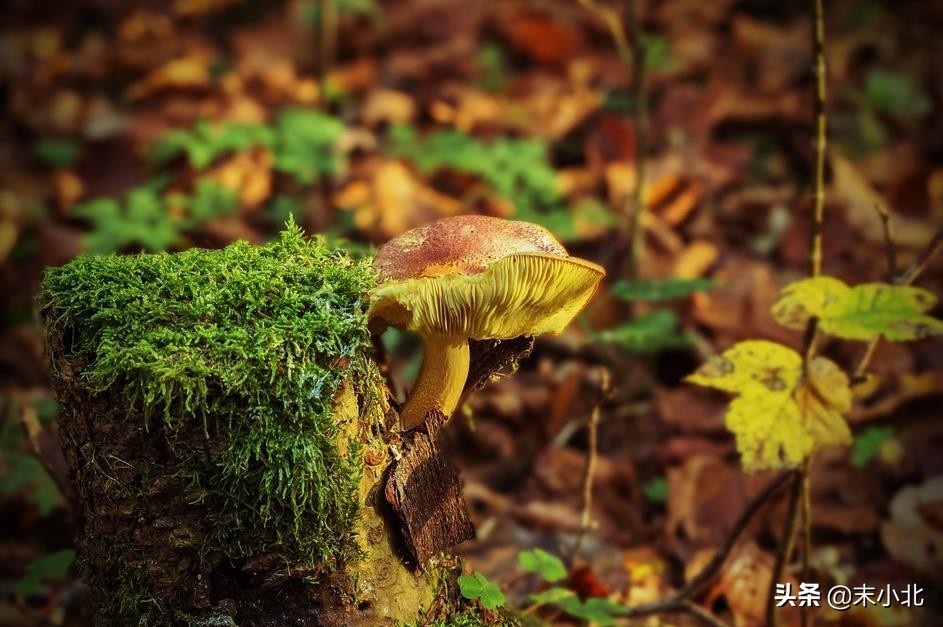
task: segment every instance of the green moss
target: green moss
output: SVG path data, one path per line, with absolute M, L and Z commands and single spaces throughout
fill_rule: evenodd
M 402 627 L 522 627 L 526 624 L 518 618 L 505 610 L 487 611 L 480 610 L 476 607 L 469 607 L 464 610 L 453 612 L 442 618 L 434 619 L 430 621 L 424 616 L 411 625 L 406 625 Z M 539 621 L 535 621 L 529 624 L 540 625 Z
M 233 559 L 276 550 L 292 561 L 303 559 L 314 563 L 355 558 L 359 552 L 353 535 L 359 504 L 358 488 L 363 467 L 354 443 L 339 449 L 332 411 L 334 395 L 345 380 L 358 387 L 372 375 L 363 296 L 374 282 L 369 264 L 328 249 L 321 240 L 308 240 L 292 224 L 277 240 L 263 247 L 237 242 L 222 250 L 128 256 L 86 256 L 46 272 L 41 303 L 49 329 L 65 341 L 70 360 L 80 366 L 82 384 L 94 394 L 115 394 L 125 402 L 113 418 L 143 420 L 149 429 L 162 428 L 175 455 L 200 461 L 180 467 L 201 502 L 209 505 L 215 534 L 204 542 L 203 554 L 220 551 Z M 205 442 L 173 437 L 197 424 L 203 430 Z

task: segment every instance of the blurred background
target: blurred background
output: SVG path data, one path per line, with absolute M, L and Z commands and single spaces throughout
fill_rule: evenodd
M 83 254 L 219 247 L 238 239 L 266 242 L 291 215 L 310 233 L 323 233 L 359 254 L 412 227 L 446 215 L 480 213 L 541 223 L 575 254 L 607 266 L 610 278 L 585 313 L 562 337 L 542 338 L 518 372 L 475 395 L 446 432 L 446 445 L 461 470 L 479 538 L 460 547 L 471 568 L 483 572 L 520 604 L 533 589 L 518 567 L 518 551 L 538 546 L 565 555 L 581 534 L 582 480 L 588 452 L 587 422 L 597 407 L 599 435 L 591 520 L 566 584 L 586 597 L 616 594 L 630 605 L 659 599 L 713 555 L 750 497 L 771 478 L 743 473 L 723 418 L 726 398 L 681 382 L 702 360 L 740 340 L 766 338 L 798 347 L 800 335 L 777 326 L 768 311 L 781 286 L 806 275 L 812 162 L 810 2 L 750 0 L 623 2 L 588 0 L 465 2 L 453 0 L 174 0 L 169 2 L 7 0 L 0 21 L 0 576 L 0 625 L 90 625 L 88 603 L 73 568 L 71 516 L 59 488 L 66 474 L 56 453 L 55 415 L 33 303 L 44 269 Z M 943 222 L 943 4 L 932 2 L 826 1 L 829 139 L 824 272 L 852 283 L 888 277 L 880 206 L 891 212 L 898 268 L 906 268 Z M 813 474 L 813 573 L 822 584 L 923 585 L 925 624 L 940 624 L 939 583 L 943 565 L 943 354 L 938 340 L 880 346 L 852 414 L 853 446 L 818 455 Z M 782 498 L 759 515 L 702 602 L 733 624 L 759 624 L 784 517 Z M 418 366 L 417 342 L 390 332 L 383 339 L 395 392 L 402 398 Z M 819 624 L 906 625 L 917 621 L 912 610 L 873 608 L 817 613 Z M 637 270 L 627 260 L 626 224 L 641 170 L 644 237 Z M 823 351 L 847 368 L 860 356 L 862 346 L 833 342 Z M 943 295 L 939 259 L 924 274 L 919 285 Z M 624 279 L 659 279 L 640 295 Z M 626 8 L 634 6 L 640 37 L 633 37 Z M 633 52 L 642 54 L 643 81 L 632 70 Z M 677 279 L 697 279 L 677 296 Z M 599 369 L 613 373 L 603 391 Z

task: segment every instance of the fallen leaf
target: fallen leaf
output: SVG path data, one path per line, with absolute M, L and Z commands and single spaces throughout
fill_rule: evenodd
M 408 123 L 414 118 L 416 106 L 412 98 L 406 93 L 388 89 L 375 89 L 368 94 L 361 110 L 361 115 L 365 123 L 369 126 L 374 126 L 380 123 Z
M 209 59 L 206 54 L 195 53 L 169 61 L 150 73 L 144 78 L 130 85 L 127 91 L 128 98 L 132 100 L 138 100 L 162 91 L 172 89 L 183 89 L 204 88 L 208 86 L 210 81 Z
M 884 230 L 882 220 L 876 208 L 880 207 L 891 213 L 891 227 L 895 244 L 901 248 L 922 249 L 930 241 L 933 231 L 925 222 L 896 213 L 883 196 L 879 194 L 849 160 L 832 153 L 831 160 L 833 174 L 832 189 L 834 198 L 846 206 L 846 220 L 852 227 L 860 232 L 871 244 L 884 244 Z
M 54 174 L 54 180 L 58 204 L 62 209 L 67 209 L 77 202 L 82 195 L 84 190 L 84 186 L 81 179 L 73 172 L 68 170 L 57 170 Z
M 715 245 L 705 240 L 698 240 L 693 242 L 681 252 L 675 261 L 674 266 L 673 276 L 679 278 L 696 278 L 704 276 L 717 259 L 718 251 Z
M 881 524 L 881 537 L 888 552 L 897 560 L 924 574 L 939 578 L 943 572 L 943 476 L 937 476 L 929 479 L 919 486 L 913 485 L 903 487 L 893 498 L 890 505 L 890 519 Z
M 354 212 L 355 225 L 364 232 L 372 234 L 376 239 L 384 241 L 409 229 L 437 218 L 460 213 L 463 207 L 459 201 L 444 195 L 425 185 L 400 161 L 384 160 L 373 165 L 368 182 L 353 182 L 339 192 L 335 199 L 336 205 Z

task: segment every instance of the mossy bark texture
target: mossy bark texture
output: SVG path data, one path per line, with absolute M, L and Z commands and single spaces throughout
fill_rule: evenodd
M 370 625 L 409 620 L 433 600 L 434 580 L 405 566 L 397 547 L 396 524 L 388 522 L 380 480 L 390 460 L 384 437 L 385 391 L 370 357 L 363 298 L 373 279 L 369 267 L 291 230 L 264 248 L 238 243 L 220 251 L 190 251 L 173 255 L 85 257 L 47 273 L 41 304 L 56 395 L 61 403 L 60 434 L 76 496 L 79 559 L 102 625 Z

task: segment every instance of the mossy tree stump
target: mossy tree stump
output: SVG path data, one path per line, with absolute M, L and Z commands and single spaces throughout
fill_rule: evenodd
M 397 549 L 397 525 L 384 518 L 383 473 L 390 463 L 387 391 L 371 358 L 363 298 L 374 278 L 369 266 L 289 229 L 274 243 L 260 247 L 237 243 L 219 251 L 193 250 L 177 254 L 83 257 L 46 273 L 41 304 L 55 389 L 62 406 L 60 434 L 77 500 L 79 558 L 102 624 L 303 625 L 384 624 L 411 620 L 434 599 L 435 577 L 408 568 Z

